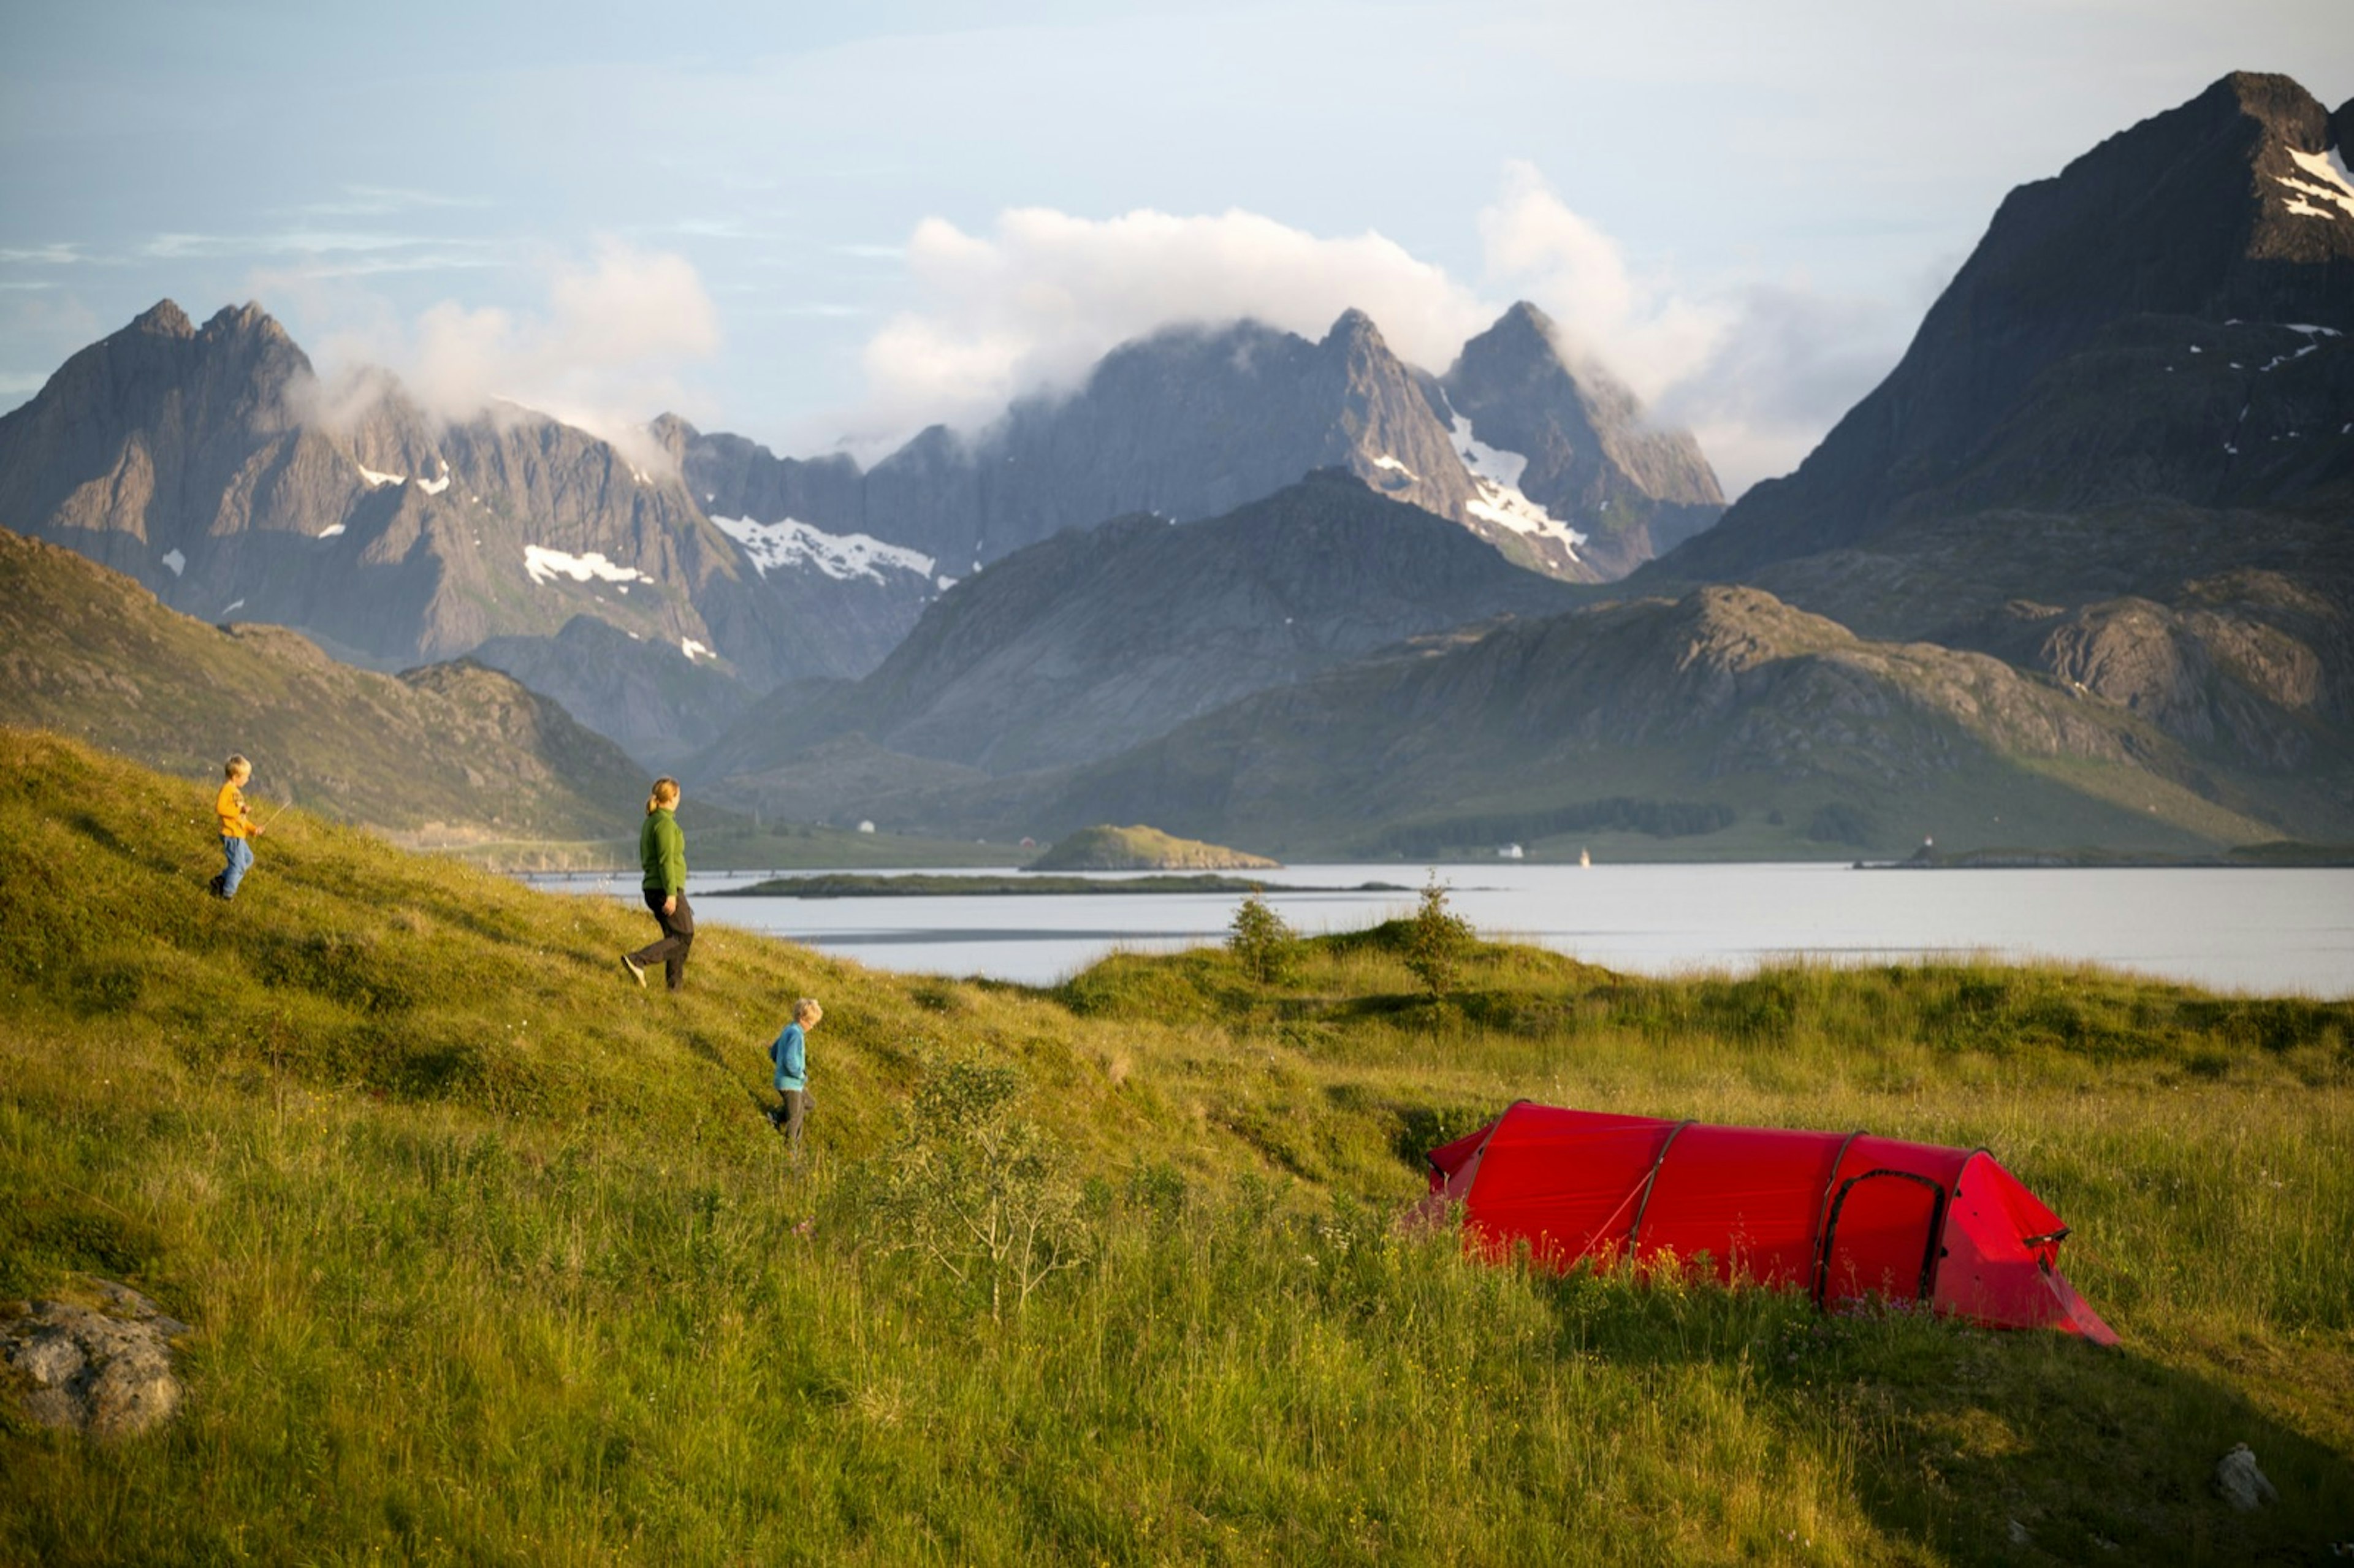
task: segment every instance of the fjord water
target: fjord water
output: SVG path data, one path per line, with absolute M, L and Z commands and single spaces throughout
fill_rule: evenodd
M 1744 972 L 1765 962 L 1803 957 L 1849 964 L 1970 956 L 2088 962 L 2221 990 L 2333 998 L 2354 994 L 2354 870 L 2205 868 L 1862 871 L 1834 863 L 1568 865 L 1482 863 L 1439 867 L 1452 906 L 1487 937 L 1531 941 L 1609 968 L 1657 975 L 1699 968 Z M 1232 895 L 1112 894 L 807 899 L 714 896 L 768 874 L 697 874 L 689 883 L 700 920 L 758 930 L 887 969 L 1052 984 L 1117 948 L 1166 950 L 1222 940 L 1238 898 Z M 1411 910 L 1426 868 L 1394 863 L 1294 866 L 1267 875 L 1265 895 L 1285 920 L 1306 935 L 1358 928 Z M 550 880 L 546 885 L 637 898 L 634 874 L 597 882 Z M 1369 881 L 1408 886 L 1397 892 L 1343 891 Z

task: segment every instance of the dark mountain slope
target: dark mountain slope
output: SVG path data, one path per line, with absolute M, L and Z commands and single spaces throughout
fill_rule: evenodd
M 811 743 L 856 731 L 896 751 L 1007 773 L 1102 757 L 1256 690 L 1290 682 L 1407 637 L 1500 614 L 1546 614 L 1574 602 L 1575 589 L 1514 566 L 1450 521 L 1384 499 L 1347 474 L 1325 471 L 1214 521 L 1181 525 L 1142 515 L 1065 534 L 1011 556 L 948 591 L 880 670 L 851 687 L 780 690 L 698 764 L 704 774 L 760 774 Z
M 2354 330 L 2354 189 L 2331 160 L 2332 116 L 2289 78 L 2234 73 L 2188 103 L 2112 137 L 2052 177 L 2013 191 L 1886 381 L 1846 416 L 1792 476 L 1757 485 L 1712 530 L 1653 569 L 1660 578 L 1739 577 L 1769 563 L 1856 545 L 1906 517 L 2041 502 L 2077 506 L 2156 496 L 2206 504 L 2281 503 L 2347 480 L 2346 432 L 2312 414 L 2349 408 L 2346 334 Z M 2320 442 L 2282 461 L 2256 454 L 2276 438 Z
M 1873 643 L 1753 589 L 1707 588 L 1677 601 L 1638 600 L 1503 628 L 1469 643 L 1451 640 L 1407 655 L 1363 662 L 1304 683 L 1259 694 L 1026 797 L 1017 808 L 1051 832 L 1067 822 L 1132 817 L 1190 834 L 1217 828 L 1259 850 L 1375 851 L 1402 840 L 1483 847 L 1497 821 L 1540 823 L 1566 808 L 1609 800 L 1724 807 L 1722 821 L 1778 814 L 1792 845 L 1809 838 L 1895 851 L 1930 833 L 1944 842 L 2182 847 L 2293 833 L 2328 837 L 2354 828 L 2354 802 L 2223 772 L 2131 707 L 2023 673 L 1995 658 L 1923 644 Z

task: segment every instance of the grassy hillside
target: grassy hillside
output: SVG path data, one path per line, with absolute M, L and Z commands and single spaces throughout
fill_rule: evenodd
M 167 609 L 131 579 L 61 548 L 0 530 L 0 723 L 59 729 L 182 777 L 218 779 L 221 759 L 238 750 L 256 762 L 255 796 L 403 832 L 419 842 L 465 843 L 489 839 L 561 839 L 633 832 L 647 777 L 618 747 L 576 723 L 562 708 L 493 671 L 464 663 L 430 666 L 397 678 L 340 665 L 298 634 L 269 624 L 212 625 Z
M 0 1298 L 126 1278 L 191 1324 L 186 1413 L 161 1434 L 99 1448 L 0 1416 L 0 1562 L 1559 1562 L 1982 1563 L 2309 1559 L 2354 1531 L 2354 1006 L 2212 996 L 2083 970 L 1914 966 L 1640 980 L 1524 948 L 1481 947 L 1443 1002 L 1418 994 L 1397 928 L 1317 940 L 1284 987 L 1253 986 L 1225 952 L 1108 959 L 1057 991 L 885 975 L 711 925 L 680 998 L 629 986 L 612 958 L 652 923 L 595 900 L 547 895 L 291 813 L 235 905 L 201 897 L 210 845 L 186 827 L 192 787 L 48 736 L 0 736 Z M 2126 1340 L 2123 1351 L 1891 1316 L 1825 1318 L 1782 1295 L 1489 1267 L 1393 1222 L 1420 1185 L 1410 1157 L 1524 1095 L 1585 1107 L 1987 1143 L 2076 1228 L 2062 1262 Z M 963 1279 L 912 1245 L 945 1234 L 927 1173 L 960 1169 L 1065 1249 L 1035 1288 L 962 1256 Z M 792 1166 L 760 1116 L 765 1043 L 801 993 L 822 996 L 810 1154 Z M 2252 1445 L 2284 1500 L 2242 1518 L 2208 1495 L 2208 1468 L 2237 1441 Z

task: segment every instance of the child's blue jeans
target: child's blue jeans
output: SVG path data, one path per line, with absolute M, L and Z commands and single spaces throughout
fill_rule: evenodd
M 253 864 L 254 857 L 249 842 L 241 837 L 223 835 L 222 842 L 226 863 L 220 880 L 221 897 L 234 897 L 242 878 Z

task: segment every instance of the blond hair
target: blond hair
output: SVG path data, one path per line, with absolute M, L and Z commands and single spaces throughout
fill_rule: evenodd
M 224 778 L 232 779 L 240 771 L 250 771 L 251 764 L 242 754 L 232 754 L 226 760 L 224 767 Z
M 822 1007 L 816 999 L 804 997 L 795 1002 L 792 1012 L 792 1016 L 796 1022 L 822 1013 Z
M 680 786 L 677 779 L 665 776 L 656 779 L 652 784 L 644 811 L 649 815 L 664 807 L 674 807 L 680 797 Z

